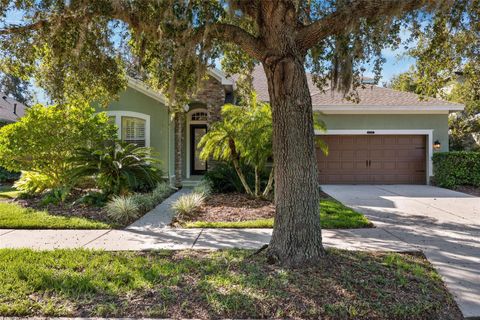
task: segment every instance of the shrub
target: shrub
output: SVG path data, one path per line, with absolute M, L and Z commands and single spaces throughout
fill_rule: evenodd
M 153 209 L 158 203 L 152 193 L 142 194 L 137 193 L 130 196 L 132 200 L 137 206 L 139 208 L 139 212 L 141 213 L 145 213 Z
M 113 221 L 121 224 L 125 224 L 131 221 L 139 216 L 139 209 L 138 205 L 134 202 L 133 198 L 128 196 L 115 196 L 106 204 L 106 210 L 108 215 Z
M 83 204 L 91 206 L 103 207 L 107 201 L 108 200 L 107 196 L 103 193 L 95 191 L 92 191 L 83 196 L 74 202 L 74 204 Z
M 182 196 L 178 199 L 172 204 L 172 208 L 176 214 L 178 220 L 182 220 L 184 217 L 192 215 L 203 203 L 205 199 L 204 194 L 194 192 L 189 194 Z
M 3 182 L 11 182 L 19 179 L 20 175 L 20 173 L 16 172 L 12 172 L 0 166 L 0 183 Z
M 216 193 L 221 193 L 236 192 L 245 193 L 245 190 L 232 164 L 225 162 L 219 162 L 211 169 L 204 174 L 204 179 L 209 182 L 212 191 Z M 254 169 L 248 165 L 242 164 L 242 170 L 245 174 L 246 180 L 250 187 L 254 189 L 255 181 Z M 260 175 L 262 189 L 268 184 L 269 172 L 263 171 Z
M 51 188 L 55 187 L 55 184 L 51 180 L 49 176 L 37 172 L 29 171 L 23 171 L 18 181 L 15 182 L 14 187 L 19 190 L 30 194 L 39 193 Z
M 156 203 L 157 204 L 161 202 L 171 195 L 173 193 L 174 189 L 166 182 L 162 182 L 158 184 L 157 184 L 156 188 L 150 193 L 152 197 Z
M 46 205 L 53 204 L 57 205 L 61 203 L 65 202 L 70 192 L 70 188 L 65 187 L 63 188 L 56 188 L 52 189 L 47 193 L 43 196 L 41 203 L 42 205 Z
M 201 194 L 205 197 L 209 196 L 212 192 L 212 188 L 211 184 L 208 180 L 204 179 L 194 188 L 194 192 L 197 193 Z
M 433 156 L 433 164 L 434 180 L 437 185 L 442 187 L 451 188 L 461 185 L 468 185 L 480 187 L 480 152 L 475 152 L 460 151 L 456 152 L 449 152 L 435 153 Z
M 156 188 L 152 192 L 143 194 L 139 193 L 136 193 L 130 196 L 133 202 L 138 206 L 140 214 L 144 214 L 153 209 L 160 203 L 164 200 L 171 194 L 173 190 L 167 183 L 163 182 L 158 184 Z
M 105 140 L 114 139 L 116 135 L 116 128 L 108 122 L 108 118 L 105 113 L 98 113 L 86 103 L 71 103 L 64 105 L 58 105 L 46 107 L 42 105 L 36 105 L 28 109 L 26 115 L 17 122 L 0 128 L 0 165 L 11 171 L 33 171 L 49 178 L 51 187 L 60 187 L 73 184 L 72 177 L 69 173 L 71 166 L 68 160 L 74 153 L 77 148 L 85 147 L 98 144 Z
M 143 147 L 139 147 L 133 144 L 117 141 L 101 148 L 82 148 L 77 151 L 77 155 L 71 158 L 71 162 L 74 166 L 73 175 L 77 177 L 94 176 L 100 189 L 105 193 L 109 195 L 118 195 L 138 191 L 150 191 L 154 189 L 158 183 L 163 181 L 162 172 L 156 165 L 159 161 L 152 157 L 153 152 L 151 148 Z

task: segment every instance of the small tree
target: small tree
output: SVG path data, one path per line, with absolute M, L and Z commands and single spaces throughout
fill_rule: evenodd
M 39 105 L 33 106 L 18 122 L 4 126 L 0 130 L 0 165 L 11 171 L 33 171 L 48 177 L 53 188 L 71 184 L 69 173 L 72 166 L 68 160 L 76 149 L 96 144 L 102 141 L 115 138 L 116 130 L 114 126 L 110 124 L 105 113 L 95 114 L 94 109 L 83 103 L 74 103 L 64 106 L 57 105 L 46 107 Z
M 231 161 L 241 181 L 246 193 L 256 197 L 267 196 L 271 190 L 273 185 L 273 176 L 274 168 L 271 169 L 268 182 L 262 193 L 260 189 L 260 173 L 263 171 L 268 160 L 272 155 L 272 119 L 270 106 L 264 103 L 258 102 L 255 93 L 244 106 L 238 106 L 230 104 L 225 105 L 222 109 L 222 121 L 214 123 L 209 131 L 204 136 L 199 143 L 199 147 L 203 149 L 199 157 L 206 160 L 211 157 L 216 160 L 224 160 Z M 241 166 L 242 162 L 247 164 L 254 168 L 255 174 L 255 190 L 251 190 Z

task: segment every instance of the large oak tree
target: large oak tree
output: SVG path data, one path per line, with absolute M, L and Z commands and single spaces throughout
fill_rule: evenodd
M 355 89 L 365 67 L 371 67 L 379 78 L 383 59 L 381 53 L 386 46 L 400 46 L 400 32 L 406 32 L 415 38 L 438 17 L 445 19 L 452 33 L 468 32 L 478 39 L 479 19 L 479 0 L 442 1 L 422 0 L 236 0 L 226 1 L 204 0 L 4 0 L 0 2 L 0 12 L 4 15 L 12 8 L 24 13 L 24 22 L 18 25 L 4 24 L 4 29 L 0 32 L 2 67 L 6 72 L 32 76 L 56 100 L 83 97 L 105 101 L 125 86 L 125 62 L 135 57 L 141 67 L 141 72 L 150 86 L 167 92 L 173 104 L 179 105 L 191 94 L 208 66 L 222 56 L 225 70 L 232 72 L 251 70 L 253 63 L 261 63 L 267 76 L 273 122 L 273 145 L 275 165 L 275 201 L 277 214 L 269 252 L 271 259 L 286 265 L 295 266 L 318 263 L 324 254 L 319 217 L 319 197 L 315 156 L 311 100 L 307 82 L 306 69 L 313 73 L 315 82 L 322 88 L 329 83 L 348 97 L 355 99 Z

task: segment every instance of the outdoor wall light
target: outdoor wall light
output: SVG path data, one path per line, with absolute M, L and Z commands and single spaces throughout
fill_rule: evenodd
M 185 104 L 183 107 L 184 111 L 187 112 L 189 111 L 190 107 L 188 104 Z
M 438 151 L 439 149 L 440 151 L 441 145 L 441 144 L 439 140 L 436 140 L 433 145 L 434 150 Z

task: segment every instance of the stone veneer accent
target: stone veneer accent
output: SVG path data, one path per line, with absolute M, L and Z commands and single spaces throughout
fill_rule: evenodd
M 200 84 L 200 89 L 193 100 L 203 103 L 207 106 L 208 114 L 208 125 L 220 119 L 220 114 L 221 108 L 225 102 L 225 90 L 222 84 L 216 79 L 210 76 Z
M 225 103 L 225 89 L 220 81 L 219 81 L 213 77 L 209 76 L 208 79 L 201 81 L 200 88 L 198 92 L 192 100 L 205 104 L 207 108 L 208 117 L 207 122 L 209 126 L 216 121 L 220 120 L 221 116 L 221 108 Z M 208 162 L 208 169 L 211 169 L 215 167 L 218 161 L 211 159 Z

